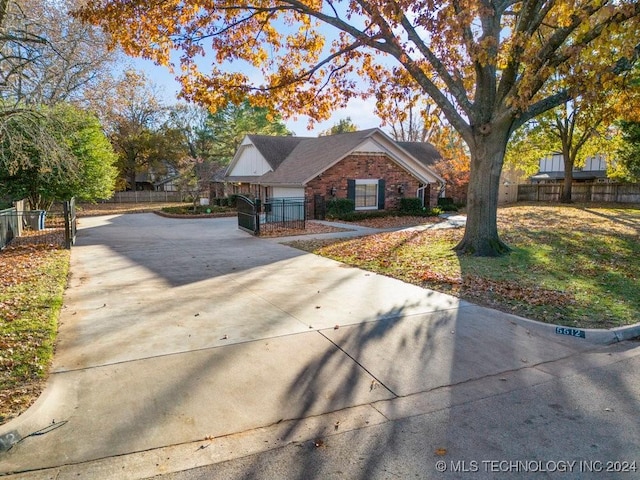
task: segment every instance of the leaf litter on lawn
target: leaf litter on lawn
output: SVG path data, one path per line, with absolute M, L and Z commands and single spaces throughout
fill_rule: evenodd
M 411 283 L 451 294 L 483 305 L 546 322 L 588 328 L 608 328 L 637 322 L 640 315 L 640 299 L 637 294 L 640 265 L 640 245 L 637 238 L 640 228 L 640 209 L 590 205 L 574 205 L 566 206 L 540 204 L 511 206 L 499 209 L 498 221 L 500 234 L 514 250 L 509 256 L 495 258 L 481 258 L 456 254 L 452 249 L 462 237 L 463 229 L 431 230 L 406 230 L 344 240 L 304 242 L 294 242 L 292 246 Z
M 69 252 L 54 245 L 43 244 L 13 243 L 0 253 L 0 424 L 24 411 L 38 396 L 42 388 L 53 353 L 58 314 L 62 303 L 62 294 L 66 282 L 69 259 Z

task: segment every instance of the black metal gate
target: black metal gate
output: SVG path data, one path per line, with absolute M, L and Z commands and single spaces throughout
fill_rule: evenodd
M 260 231 L 259 210 L 260 212 L 260 201 L 256 199 L 255 201 L 243 195 L 236 195 L 236 203 L 238 218 L 238 227 L 254 235 L 258 235 Z
M 274 198 L 266 199 L 262 204 L 259 198 L 254 200 L 242 195 L 237 195 L 237 203 L 238 225 L 239 228 L 255 235 L 266 234 L 269 232 L 280 231 L 284 229 L 305 229 L 307 216 L 306 210 L 308 201 L 304 198 Z

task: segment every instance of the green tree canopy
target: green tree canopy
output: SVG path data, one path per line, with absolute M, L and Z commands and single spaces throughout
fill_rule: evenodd
M 116 175 L 115 162 L 116 158 L 110 143 L 103 133 L 98 119 L 90 113 L 69 105 L 60 104 L 55 107 L 43 107 L 26 115 L 19 115 L 5 122 L 0 151 L 4 154 L 10 153 L 14 161 L 0 164 L 0 186 L 14 199 L 27 198 L 32 209 L 48 209 L 53 201 L 67 199 L 73 196 L 89 201 L 112 196 Z M 51 161 L 52 152 L 56 158 L 55 162 Z M 32 126 L 35 121 L 38 126 L 37 130 Z
M 640 182 L 640 122 L 630 121 L 621 121 L 620 126 L 622 133 L 622 141 L 617 151 L 617 155 L 615 168 L 612 177 L 618 180 L 629 182 Z
M 350 117 L 345 117 L 347 118 L 341 119 L 330 128 L 322 132 L 321 132 L 319 136 L 326 136 L 350 132 L 354 132 L 358 130 L 358 128 L 352 121 Z
M 280 116 L 272 114 L 268 108 L 252 106 L 247 99 L 238 104 L 229 103 L 223 108 L 210 115 L 206 123 L 207 128 L 210 133 L 211 145 L 208 154 L 210 159 L 223 164 L 229 164 L 245 135 L 252 134 L 279 136 L 292 135 L 286 127 Z

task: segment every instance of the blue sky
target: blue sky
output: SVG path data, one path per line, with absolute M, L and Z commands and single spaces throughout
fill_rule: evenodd
M 380 126 L 380 119 L 374 115 L 375 99 L 364 100 L 351 100 L 347 108 L 335 111 L 330 120 L 318 124 L 311 130 L 307 129 L 308 117 L 300 117 L 296 120 L 286 120 L 286 126 L 298 136 L 316 136 L 321 132 L 328 129 L 342 119 L 350 117 L 353 123 L 360 129 L 366 129 Z M 167 104 L 176 103 L 176 95 L 180 88 L 178 83 L 166 67 L 157 66 L 153 62 L 143 59 L 133 58 L 130 65 L 135 69 L 145 72 L 150 80 L 159 87 Z

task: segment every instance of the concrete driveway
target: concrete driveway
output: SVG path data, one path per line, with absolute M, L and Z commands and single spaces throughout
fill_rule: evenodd
M 548 327 L 296 250 L 273 240 L 255 238 L 237 229 L 235 219 L 170 219 L 151 214 L 81 218 L 77 245 L 72 251 L 71 278 L 65 299 L 52 374 L 44 394 L 27 413 L 0 428 L 0 438 L 22 440 L 0 455 L 0 473 L 21 472 L 19 478 L 76 478 L 80 470 L 89 478 L 140 478 L 231 458 L 338 431 L 345 432 L 400 419 L 493 394 L 547 382 L 555 378 L 554 362 L 570 362 L 586 352 L 600 360 L 611 353 L 592 341 L 557 335 Z M 190 454 L 167 455 L 185 447 Z M 202 447 L 198 460 L 191 454 Z

